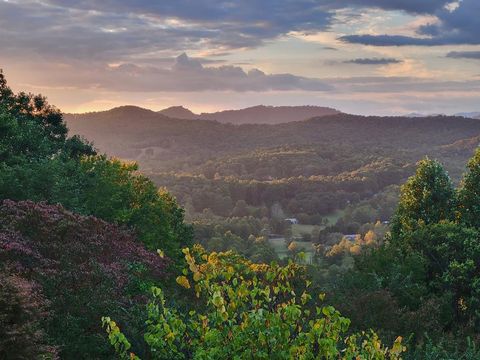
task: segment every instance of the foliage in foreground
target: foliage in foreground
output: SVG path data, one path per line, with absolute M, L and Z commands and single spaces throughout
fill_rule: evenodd
M 48 353 L 52 358 L 58 354 L 62 359 L 78 359 L 80 353 L 82 358 L 111 358 L 111 350 L 105 344 L 99 320 L 104 313 L 112 311 L 123 321 L 135 322 L 132 316 L 125 315 L 122 309 L 129 309 L 132 313 L 138 305 L 145 304 L 147 299 L 142 299 L 145 288 L 165 277 L 166 261 L 158 258 L 157 254 L 148 251 L 127 231 L 92 217 L 85 217 L 68 212 L 61 207 L 34 203 L 30 201 L 16 203 L 11 201 L 4 201 L 0 208 L 0 357 L 8 359 L 35 359 Z
M 148 316 L 145 340 L 150 347 L 152 359 L 351 359 L 355 357 L 362 359 L 399 359 L 404 349 L 398 337 L 391 349 L 385 347 L 373 331 L 347 335 L 350 322 L 331 306 L 318 306 L 307 290 L 310 284 L 305 275 L 305 268 L 292 262 L 284 267 L 274 264 L 255 264 L 232 252 L 207 254 L 202 247 L 197 245 L 191 250 L 183 249 L 188 267 L 176 280 L 181 286 L 192 291 L 197 299 L 188 314 L 167 307 L 162 290 L 153 287 L 153 299 L 148 305 Z M 112 344 L 122 359 L 137 358 L 130 350 L 130 344 L 115 322 L 105 317 L 103 321 Z M 319 304 L 325 295 L 320 295 Z

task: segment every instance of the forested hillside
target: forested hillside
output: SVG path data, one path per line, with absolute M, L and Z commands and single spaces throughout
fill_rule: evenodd
M 343 114 L 328 116 L 272 126 L 255 124 L 239 126 L 208 121 L 173 119 L 146 109 L 128 106 L 102 112 L 79 115 L 66 115 L 66 121 L 72 133 L 83 135 L 95 142 L 96 146 L 103 151 L 110 151 L 127 158 L 139 160 L 156 171 L 176 170 L 188 167 L 227 155 L 237 154 L 247 151 L 284 146 L 334 146 L 334 149 L 345 146 L 356 146 L 355 150 L 388 152 L 401 150 L 417 154 L 427 151 L 431 153 L 438 151 L 438 147 L 477 136 L 480 124 L 477 120 L 460 117 L 449 117 L 443 116 L 419 118 L 397 117 L 367 117 Z M 374 150 L 364 149 L 368 146 Z
M 200 214 L 208 210 L 217 216 L 226 217 L 236 214 L 237 205 L 250 208 L 244 215 L 273 217 L 272 206 L 279 204 L 285 216 L 302 218 L 302 222 L 317 224 L 321 218 L 343 209 L 349 204 L 370 198 L 392 185 L 401 184 L 413 171 L 413 165 L 425 155 L 442 160 L 455 182 L 459 180 L 466 161 L 478 144 L 480 125 L 478 120 L 446 116 L 418 118 L 388 117 L 366 117 L 341 114 L 276 125 L 245 125 L 237 126 L 209 121 L 172 119 L 148 110 L 132 107 L 122 107 L 105 112 L 65 116 L 72 134 L 80 134 L 94 141 L 98 148 L 121 158 L 138 161 L 142 168 L 159 186 L 167 186 L 187 209 L 189 215 Z

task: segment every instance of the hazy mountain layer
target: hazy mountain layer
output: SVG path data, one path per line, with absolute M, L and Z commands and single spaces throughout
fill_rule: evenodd
M 207 113 L 195 114 L 189 110 L 179 106 L 171 107 L 158 112 L 164 115 L 174 118 L 185 119 L 193 119 L 214 120 L 222 123 L 243 124 L 277 124 L 303 120 L 314 117 L 339 114 L 340 112 L 332 108 L 313 106 L 283 106 L 277 107 L 260 105 L 239 110 L 229 110 L 212 113 Z
M 138 161 L 151 171 L 182 170 L 189 171 L 207 161 L 262 149 L 284 146 L 320 146 L 334 148 L 347 147 L 358 153 L 378 152 L 399 157 L 405 152 L 417 158 L 426 154 L 442 158 L 450 154 L 445 152 L 450 148 L 456 155 L 460 152 L 467 158 L 476 145 L 474 138 L 480 135 L 480 121 L 468 118 L 443 116 L 418 118 L 400 117 L 368 117 L 344 114 L 324 116 L 301 121 L 275 125 L 255 124 L 238 126 L 205 120 L 174 119 L 152 111 L 135 107 L 127 106 L 108 111 L 75 115 L 64 115 L 72 133 L 80 134 L 93 141 L 100 150 L 124 158 Z

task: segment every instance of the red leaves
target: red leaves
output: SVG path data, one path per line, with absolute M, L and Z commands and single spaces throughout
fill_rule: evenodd
M 51 341 L 48 345 L 60 345 L 60 357 L 71 357 L 81 351 L 93 358 L 101 357 L 103 342 L 100 318 L 112 312 L 122 320 L 122 313 L 111 309 L 128 309 L 133 306 L 142 306 L 135 292 L 131 293 L 131 288 L 139 283 L 152 281 L 156 283 L 164 277 L 168 259 L 162 259 L 154 252 L 147 251 L 142 243 L 138 242 L 132 232 L 94 217 L 86 217 L 69 212 L 59 205 L 51 205 L 29 201 L 17 202 L 6 200 L 0 207 L 0 308 L 2 302 L 11 303 L 16 298 L 19 304 L 16 308 L 26 313 L 31 310 L 30 305 L 41 304 L 33 296 L 36 292 L 30 291 L 35 287 L 45 300 L 43 304 L 48 304 L 48 315 L 39 320 L 32 319 L 41 333 L 46 332 Z M 5 327 L 4 320 L 13 316 L 12 324 L 27 337 L 28 326 L 22 323 L 24 317 L 15 317 L 14 308 L 2 308 L 0 312 L 0 328 Z M 8 286 L 2 287 L 2 279 L 8 279 Z M 27 356 L 24 358 L 34 358 L 38 356 Z
M 74 271 L 89 272 L 94 264 L 105 271 L 108 275 L 114 277 L 118 285 L 123 285 L 126 281 L 125 265 L 130 262 L 139 262 L 144 264 L 157 276 L 161 276 L 164 272 L 167 260 L 162 259 L 155 253 L 146 250 L 135 238 L 131 232 L 93 217 L 85 217 L 66 211 L 61 205 L 48 205 L 44 203 L 35 203 L 30 201 L 16 202 L 6 200 L 0 208 L 0 259 L 7 261 L 19 261 L 26 269 L 40 266 L 42 271 L 54 274 L 68 267 Z
M 42 319 L 49 315 L 46 310 L 48 303 L 42 294 L 40 286 L 34 282 L 25 279 L 19 276 L 2 272 L 0 275 L 0 354 L 10 354 L 17 358 L 38 358 L 44 355 L 46 358 L 57 359 L 57 348 L 47 345 L 45 334 L 41 326 Z

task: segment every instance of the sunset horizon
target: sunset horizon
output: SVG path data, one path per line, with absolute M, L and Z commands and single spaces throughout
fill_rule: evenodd
M 0 4 L 0 25 L 8 30 L 8 36 L 0 37 L 2 67 L 13 89 L 42 93 L 65 112 L 74 113 L 105 110 L 127 104 L 158 110 L 172 106 L 182 105 L 198 113 L 243 108 L 258 105 L 309 105 L 333 107 L 345 112 L 366 115 L 389 115 L 472 112 L 479 111 L 480 89 L 480 42 L 476 36 L 477 22 L 471 15 L 480 12 L 479 3 L 474 0 L 453 1 L 431 0 L 425 2 L 357 0 L 338 2 L 330 0 L 268 3 L 250 2 L 245 3 L 199 1 L 194 10 L 187 3 L 115 2 L 10 1 L 2 0 Z

